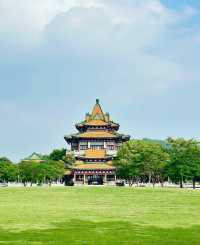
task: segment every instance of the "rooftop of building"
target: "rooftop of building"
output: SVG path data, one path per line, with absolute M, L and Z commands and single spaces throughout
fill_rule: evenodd
M 86 131 L 88 132 L 81 133 L 77 136 L 80 138 L 115 138 L 117 137 L 116 134 L 110 132 L 104 131 Z
M 73 134 L 64 136 L 66 141 L 67 139 L 67 141 L 74 138 L 81 139 L 117 139 L 119 138 L 124 139 L 128 139 L 131 137 L 128 135 L 120 134 L 116 132 L 102 131 L 85 131 L 87 132 Z
M 72 169 L 79 170 L 113 170 L 117 169 L 115 167 L 105 163 L 86 163 L 84 164 L 80 164 L 76 165 L 73 167 L 72 168 Z
M 73 140 L 80 139 L 120 139 L 123 141 L 129 140 L 130 136 L 117 133 L 117 132 L 119 128 L 119 124 L 116 123 L 111 120 L 109 113 L 104 113 L 102 109 L 98 99 L 96 99 L 96 103 L 93 108 L 91 114 L 89 113 L 86 114 L 86 117 L 84 121 L 78 124 L 76 124 L 76 128 L 78 129 L 79 133 L 71 134 L 72 135 L 67 135 L 63 138 L 69 143 Z
M 42 155 L 34 152 L 35 153 L 33 153 L 29 156 L 23 159 L 23 161 L 39 161 L 37 162 L 41 161 L 44 161 L 44 159 Z
M 101 106 L 99 102 L 99 99 L 96 99 L 96 103 L 93 108 L 91 113 L 87 113 L 85 119 L 85 120 L 80 123 L 76 124 L 76 126 L 79 130 L 80 127 L 89 126 L 105 126 L 113 127 L 117 129 L 119 128 L 119 124 L 116 123 L 111 120 L 109 113 L 104 113 Z

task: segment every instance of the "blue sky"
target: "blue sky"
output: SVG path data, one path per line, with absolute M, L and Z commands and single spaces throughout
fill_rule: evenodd
M 139 138 L 146 137 L 160 139 L 164 139 L 169 136 L 176 136 L 200 138 L 199 126 L 200 122 L 199 106 L 200 76 L 199 66 L 200 62 L 200 5 L 199 1 L 180 0 L 63 0 L 20 0 L 20 6 L 18 0 L 0 0 L 0 156 L 7 156 L 16 161 L 30 154 L 34 151 L 41 153 L 48 153 L 54 148 L 66 147 L 63 136 L 75 131 L 74 124 L 82 120 L 86 112 L 90 111 L 97 97 L 99 98 L 104 110 L 110 112 L 113 119 L 121 124 L 121 132 L 129 133 L 132 137 Z

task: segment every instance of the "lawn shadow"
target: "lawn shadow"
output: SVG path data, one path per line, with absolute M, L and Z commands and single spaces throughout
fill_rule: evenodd
M 116 222 L 95 222 L 79 220 L 72 220 L 68 222 L 56 225 L 54 229 L 40 230 L 31 230 L 16 232 L 4 230 L 0 230 L 0 244 L 11 245 L 49 245 L 66 245 L 70 244 L 75 245 L 130 245 L 191 245 L 200 245 L 200 226 L 195 226 L 188 228 L 181 228 L 167 229 L 145 226 L 135 226 L 128 222 L 120 221 Z

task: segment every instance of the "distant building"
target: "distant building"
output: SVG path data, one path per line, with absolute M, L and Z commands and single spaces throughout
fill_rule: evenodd
M 34 152 L 34 153 L 31 154 L 31 155 L 21 161 L 30 162 L 44 162 L 43 156 L 40 154 Z
M 69 153 L 73 153 L 76 159 L 75 163 L 71 170 L 71 173 L 73 176 L 74 183 L 87 184 L 98 184 L 111 183 L 116 180 L 116 168 L 112 164 L 112 160 L 116 157 L 117 151 L 122 143 L 128 141 L 131 136 L 118 133 L 119 125 L 111 120 L 109 113 L 105 113 L 103 112 L 98 99 L 97 99 L 91 114 L 87 113 L 84 121 L 75 125 L 78 133 L 69 135 L 64 137 L 67 143 L 71 145 L 71 149 Z

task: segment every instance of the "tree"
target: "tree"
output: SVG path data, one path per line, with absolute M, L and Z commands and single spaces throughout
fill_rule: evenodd
M 54 181 L 55 181 L 63 177 L 64 173 L 64 165 L 63 161 L 54 161 L 50 160 L 45 163 L 46 165 L 46 169 L 45 178 L 48 182 L 50 186 L 53 180 Z
M 50 186 L 52 182 L 57 180 L 64 176 L 64 162 L 62 161 L 56 161 L 48 160 L 45 162 L 26 161 L 22 161 L 19 165 L 19 168 L 20 178 L 25 187 L 29 181 L 30 182 L 32 187 L 33 182 L 34 183 L 41 184 L 45 182 L 49 183 Z
M 69 168 L 75 163 L 75 158 L 73 154 L 67 154 L 63 159 L 65 167 L 66 168 L 68 169 Z
M 169 155 L 161 145 L 157 143 L 147 142 L 140 142 L 138 146 L 138 151 L 140 155 L 141 174 L 148 176 L 148 179 L 149 183 L 153 182 L 153 186 L 154 186 L 156 182 L 160 182 L 162 186 L 164 181 L 165 175 L 165 169 L 169 160 Z
M 53 161 L 57 161 L 62 160 L 66 157 L 66 149 L 62 148 L 64 149 L 56 149 L 51 152 L 49 156 L 49 159 Z
M 138 181 L 146 178 L 144 177 L 148 175 L 149 183 L 152 182 L 154 186 L 156 181 L 163 182 L 164 174 L 164 170 L 166 165 L 169 158 L 168 153 L 164 150 L 160 144 L 153 143 L 149 142 L 145 142 L 141 140 L 135 140 L 124 143 L 118 152 L 116 160 L 114 163 L 117 168 L 118 173 L 120 177 L 125 178 L 131 185 L 134 181 Z
M 171 179 L 180 183 L 180 188 L 183 188 L 183 182 L 188 180 L 192 180 L 193 184 L 193 188 L 195 188 L 195 183 L 200 177 L 200 147 L 199 142 L 193 139 L 185 140 L 187 139 L 180 138 L 176 139 L 170 138 L 168 138 L 168 142 L 170 146 L 169 150 L 168 151 L 170 155 L 170 164 L 168 172 Z
M 9 159 L 2 157 L 4 158 L 0 158 L 0 182 L 3 182 L 16 181 L 18 176 L 18 169 L 17 165 L 12 163 Z
M 0 163 L 7 162 L 8 163 L 12 163 L 12 161 L 6 157 L 0 157 Z
M 38 165 L 39 163 L 40 165 L 40 163 L 32 161 L 23 161 L 19 163 L 19 172 L 20 178 L 22 182 L 24 185 L 25 187 L 29 181 L 30 182 L 32 187 L 32 184 L 37 182 Z
M 140 177 L 140 156 L 136 150 L 137 141 L 130 141 L 123 144 L 118 152 L 116 159 L 114 162 L 114 164 L 117 168 L 117 173 L 119 176 L 120 177 L 128 181 L 129 185 L 131 186 L 134 182 L 138 182 Z

